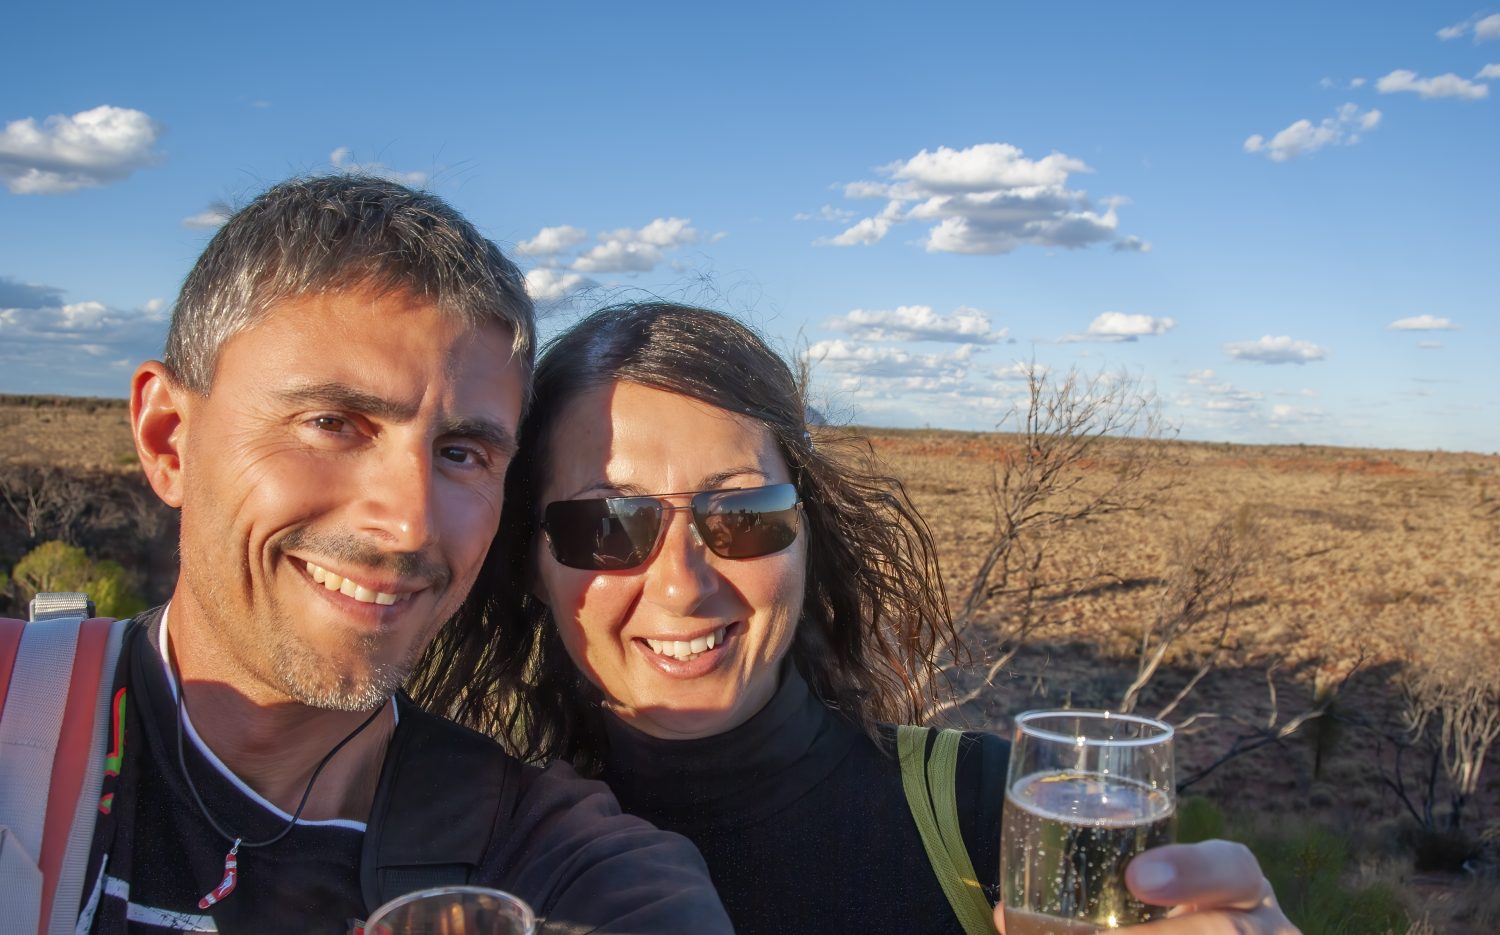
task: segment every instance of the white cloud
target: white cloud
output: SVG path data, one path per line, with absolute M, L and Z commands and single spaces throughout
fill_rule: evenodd
M 993 330 L 988 315 L 977 309 L 961 307 L 949 315 L 940 315 L 927 305 L 900 306 L 893 310 L 870 311 L 859 309 L 851 310 L 847 315 L 831 319 L 824 324 L 831 329 L 845 332 L 858 339 L 878 341 L 922 341 L 985 344 L 998 343 L 1006 338 L 1008 329 Z
M 523 255 L 544 256 L 556 254 L 565 251 L 587 239 L 587 230 L 567 225 L 560 225 L 551 227 L 544 227 L 533 237 L 517 244 L 516 253 Z
M 649 272 L 665 259 L 660 250 L 648 244 L 612 239 L 596 245 L 575 259 L 572 264 L 573 269 L 586 272 Z
M 1085 334 L 1068 336 L 1064 341 L 1105 341 L 1114 342 L 1135 341 L 1144 336 L 1152 336 L 1164 334 L 1175 326 L 1175 319 L 1155 316 L 1107 311 L 1097 316 L 1089 325 Z
M 1475 83 L 1452 73 L 1448 73 L 1424 79 L 1411 70 L 1397 69 L 1377 80 L 1376 87 L 1381 94 L 1402 93 L 1415 93 L 1425 99 L 1453 97 L 1474 100 L 1486 98 L 1489 94 L 1489 86 Z
M 1500 79 L 1500 64 L 1486 64 L 1476 75 L 1476 79 L 1483 80 L 1489 80 Z
M 1287 404 L 1273 404 L 1271 410 L 1268 422 L 1272 427 L 1313 423 L 1323 421 L 1327 415 L 1319 408 L 1298 406 Z
M 586 229 L 569 225 L 543 227 L 535 236 L 519 243 L 516 249 L 517 254 L 544 257 L 541 268 L 528 275 L 537 277 L 532 291 L 539 296 L 561 289 L 572 291 L 597 285 L 595 281 L 581 277 L 571 280 L 561 274 L 562 270 L 591 274 L 648 272 L 669 261 L 668 252 L 703 241 L 703 237 L 687 218 L 660 217 L 639 228 L 622 228 L 600 232 L 594 236 L 595 244 L 579 250 L 591 237 Z M 708 243 L 715 243 L 729 235 L 721 232 L 707 238 Z M 687 267 L 676 260 L 671 260 L 671 267 L 679 272 Z
M 817 342 L 808 348 L 807 355 L 814 364 L 825 366 L 838 373 L 852 376 L 881 378 L 903 386 L 933 388 L 936 380 L 954 386 L 967 377 L 975 344 L 960 345 L 953 353 L 915 354 L 899 347 L 870 345 L 836 339 Z
M 1416 346 L 1420 349 L 1441 349 L 1443 346 L 1442 342 L 1436 341 L 1419 341 Z
M 1204 385 L 1209 383 L 1215 379 L 1215 372 L 1211 369 L 1204 368 L 1196 370 L 1190 371 L 1185 378 L 1188 383 L 1194 385 Z
M 560 300 L 573 293 L 597 285 L 594 281 L 578 273 L 549 268 L 538 268 L 526 272 L 526 284 L 529 295 L 537 302 L 552 302 Z
M 597 273 L 618 272 L 648 272 L 664 261 L 663 249 L 671 249 L 697 242 L 699 234 L 687 218 L 658 218 L 639 229 L 624 228 L 599 234 L 599 243 L 574 259 L 570 267 L 576 271 Z
M 890 181 L 857 181 L 844 185 L 844 195 L 851 199 L 885 199 L 884 209 L 853 224 L 837 235 L 817 242 L 838 246 L 867 245 L 881 241 L 896 225 L 913 222 L 930 225 L 923 245 L 928 251 L 970 254 L 1004 254 L 1024 245 L 1077 249 L 1104 242 L 1120 243 L 1125 250 L 1143 250 L 1148 246 L 1138 239 L 1119 236 L 1116 207 L 1127 202 L 1123 199 L 1105 199 L 1097 208 L 1085 192 L 1066 187 L 1070 174 L 1092 171 L 1082 161 L 1057 152 L 1038 159 L 1027 159 L 1019 148 L 1006 143 L 985 143 L 962 149 L 939 147 L 877 169 Z
M 1401 319 L 1392 322 L 1387 326 L 1389 330 L 1413 330 L 1418 331 L 1441 330 L 1456 330 L 1457 326 L 1449 319 L 1425 314 Z
M 1349 85 L 1349 89 L 1358 89 L 1364 86 L 1368 81 L 1362 77 L 1357 77 L 1350 80 Z
M 1008 365 L 990 371 L 989 375 L 997 380 L 1007 382 L 1022 382 L 1029 381 L 1034 376 L 1038 378 L 1046 376 L 1052 368 L 1033 362 L 1015 361 Z
M 1336 82 L 1330 77 L 1324 76 L 1319 83 L 1319 87 L 1326 90 L 1336 87 Z
M 41 286 L 23 285 L 0 277 L 0 341 L 0 365 L 8 377 L 20 385 L 53 386 L 59 372 L 96 374 L 79 378 L 96 390 L 120 394 L 126 388 L 120 370 L 149 357 L 159 356 L 167 327 L 167 309 L 161 300 L 153 299 L 136 309 L 117 309 L 97 301 L 61 302 L 61 290 Z M 80 357 L 91 360 L 80 366 Z
M 191 229 L 216 229 L 226 223 L 232 213 L 231 208 L 223 202 L 214 202 L 202 211 L 196 214 L 183 218 L 181 222 L 182 226 Z
M 695 243 L 699 240 L 699 232 L 692 227 L 689 218 L 656 218 L 638 231 L 632 232 L 627 229 L 615 232 L 611 237 L 617 239 L 624 239 L 633 236 L 642 242 L 659 248 L 668 249 Z
M 1333 117 L 1325 118 L 1316 126 L 1306 119 L 1299 120 L 1277 133 L 1268 140 L 1261 134 L 1251 135 L 1242 146 L 1247 153 L 1265 153 L 1272 161 L 1283 162 L 1299 156 L 1311 154 L 1329 145 L 1353 145 L 1361 141 L 1361 133 L 1377 128 L 1382 118 L 1381 111 L 1374 109 L 1361 112 L 1354 103 L 1346 103 L 1339 108 Z
M 374 176 L 414 188 L 420 188 L 426 185 L 430 177 L 428 173 L 420 171 L 404 171 L 391 168 L 378 161 L 360 162 L 353 159 L 352 152 L 349 147 L 338 147 L 330 153 L 329 160 L 332 167 L 343 173 L 350 174 Z
M 1304 364 L 1311 361 L 1323 360 L 1326 356 L 1326 350 L 1308 341 L 1294 340 L 1288 336 L 1275 337 L 1267 335 L 1256 341 L 1238 342 L 1225 345 L 1225 350 L 1231 358 L 1267 364 Z
M 163 129 L 142 111 L 103 105 L 72 115 L 50 115 L 39 125 L 33 117 L 10 121 L 0 133 L 0 178 L 13 194 L 59 194 L 121 181 L 137 170 L 158 162 L 161 157 L 154 149 Z
M 1229 388 L 1200 402 L 1200 408 L 1211 411 L 1220 412 L 1246 412 L 1260 409 L 1262 394 L 1243 392 Z
M 1472 32 L 1475 42 L 1500 39 L 1500 13 L 1481 17 L 1477 14 L 1464 21 L 1439 29 L 1436 36 L 1446 41 L 1459 38 Z
M 794 220 L 801 221 L 821 220 L 839 223 L 847 223 L 857 216 L 857 212 L 849 209 L 836 208 L 825 204 L 816 212 L 800 212 L 794 215 Z

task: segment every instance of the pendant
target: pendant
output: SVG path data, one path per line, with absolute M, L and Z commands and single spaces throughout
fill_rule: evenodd
M 237 854 L 242 838 L 236 838 L 225 859 L 225 874 L 219 885 L 212 891 L 199 900 L 198 907 L 205 910 L 224 899 L 235 891 L 237 884 Z

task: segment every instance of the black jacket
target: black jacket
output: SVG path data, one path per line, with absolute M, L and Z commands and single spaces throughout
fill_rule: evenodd
M 811 932 L 863 934 L 889 932 L 963 934 L 932 869 L 904 795 L 891 729 L 883 747 L 822 704 L 790 666 L 777 693 L 764 709 L 733 731 L 700 740 L 674 741 L 651 738 L 611 717 L 605 718 L 609 741 L 604 776 L 626 810 L 691 839 L 702 852 L 723 902 L 740 935 Z M 960 823 L 976 874 L 994 901 L 998 875 L 1000 817 L 1009 744 L 993 735 L 967 734 L 961 744 L 956 783 Z

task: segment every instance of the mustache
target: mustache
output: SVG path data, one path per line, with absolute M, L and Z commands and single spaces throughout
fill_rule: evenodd
M 453 575 L 449 567 L 426 552 L 393 552 L 380 550 L 363 538 L 355 535 L 312 531 L 305 527 L 292 530 L 275 543 L 273 548 L 282 553 L 294 551 L 316 554 L 337 562 L 368 569 L 389 572 L 402 579 L 413 578 L 427 582 L 430 587 L 440 588 L 446 585 Z

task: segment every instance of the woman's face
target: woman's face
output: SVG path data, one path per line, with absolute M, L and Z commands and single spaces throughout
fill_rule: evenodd
M 751 559 L 721 559 L 699 541 L 687 510 L 667 512 L 658 546 L 641 566 L 619 571 L 579 570 L 558 563 L 541 536 L 534 545 L 535 592 L 550 608 L 568 652 L 581 671 L 603 691 L 613 712 L 637 728 L 656 737 L 681 739 L 713 735 L 736 727 L 762 708 L 776 691 L 778 666 L 791 644 L 803 600 L 807 542 L 805 529 L 782 551 Z M 793 481 L 769 431 L 760 423 L 674 393 L 619 382 L 581 395 L 560 413 L 549 451 L 541 502 L 764 486 Z M 690 643 L 713 635 L 718 644 L 693 656 Z M 671 498 L 672 506 L 686 506 L 687 498 Z

